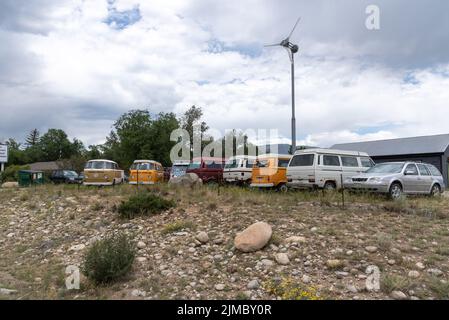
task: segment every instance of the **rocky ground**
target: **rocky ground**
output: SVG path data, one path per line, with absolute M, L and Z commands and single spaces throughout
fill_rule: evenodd
M 113 188 L 78 188 L 71 186 L 49 186 L 25 189 L 0 189 L 0 299 L 268 299 L 305 297 L 327 299 L 449 299 L 449 198 L 432 199 L 427 197 L 411 198 L 398 202 L 392 202 L 382 197 L 347 194 L 343 208 L 340 195 L 304 192 L 274 193 L 232 188 L 201 187 L 195 190 L 162 185 L 150 189 L 176 201 L 177 207 L 159 215 L 128 220 L 120 219 L 115 209 L 120 202 L 136 192 L 135 188 L 124 186 Z M 79 266 L 89 245 L 112 230 L 121 230 L 133 236 L 139 249 L 131 273 L 119 281 L 107 286 L 95 286 L 82 276 L 80 290 L 67 290 L 65 284 L 67 265 Z M 236 234 L 257 221 L 264 221 L 272 227 L 273 234 L 269 243 L 261 250 L 251 253 L 243 253 L 233 247 Z M 379 281 L 380 291 L 376 288 L 376 270 L 380 271 Z

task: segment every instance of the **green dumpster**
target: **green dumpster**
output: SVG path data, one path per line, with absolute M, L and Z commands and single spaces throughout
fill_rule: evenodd
M 18 183 L 20 187 L 27 187 L 33 185 L 40 185 L 44 183 L 44 174 L 42 171 L 22 170 L 18 172 Z

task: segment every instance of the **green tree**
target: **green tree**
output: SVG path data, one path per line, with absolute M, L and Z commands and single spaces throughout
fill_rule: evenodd
M 58 129 L 49 129 L 41 138 L 38 145 L 42 152 L 43 156 L 42 161 L 54 161 L 62 159 L 66 159 L 70 158 L 74 154 L 75 154 L 73 145 L 68 138 L 66 133 L 62 130 Z
M 40 134 L 38 130 L 37 129 L 33 129 L 29 134 L 26 139 L 26 145 L 29 147 L 34 146 L 39 143 Z
M 189 134 L 190 139 L 190 143 L 191 157 L 193 154 L 193 142 L 195 138 L 201 139 L 202 143 L 200 153 L 204 148 L 204 146 L 208 144 L 208 141 L 202 141 L 205 139 L 205 135 L 209 127 L 206 122 L 202 121 L 203 113 L 202 109 L 194 105 L 187 110 L 184 114 L 181 120 L 182 128 L 186 130 Z M 195 126 L 199 126 L 199 132 L 195 132 Z

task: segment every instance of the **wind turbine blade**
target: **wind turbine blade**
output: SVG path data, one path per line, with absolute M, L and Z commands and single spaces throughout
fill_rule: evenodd
M 280 44 L 278 43 L 276 44 L 264 45 L 264 47 L 269 47 L 280 46 Z
M 301 17 L 299 17 L 296 22 L 292 30 L 287 39 L 291 39 L 290 38 L 294 32 L 297 26 L 301 19 Z

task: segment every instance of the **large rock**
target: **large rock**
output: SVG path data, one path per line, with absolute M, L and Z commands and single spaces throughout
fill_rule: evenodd
M 169 184 L 174 185 L 178 185 L 188 187 L 193 187 L 202 185 L 202 181 L 197 174 L 193 173 L 188 173 L 182 176 L 170 179 Z
M 257 222 L 244 230 L 235 237 L 234 242 L 235 248 L 243 252 L 252 252 L 257 251 L 263 248 L 269 241 L 272 235 L 272 229 L 270 225 L 264 222 Z
M 19 186 L 18 182 L 6 182 L 2 184 L 1 187 L 4 188 L 18 188 Z

